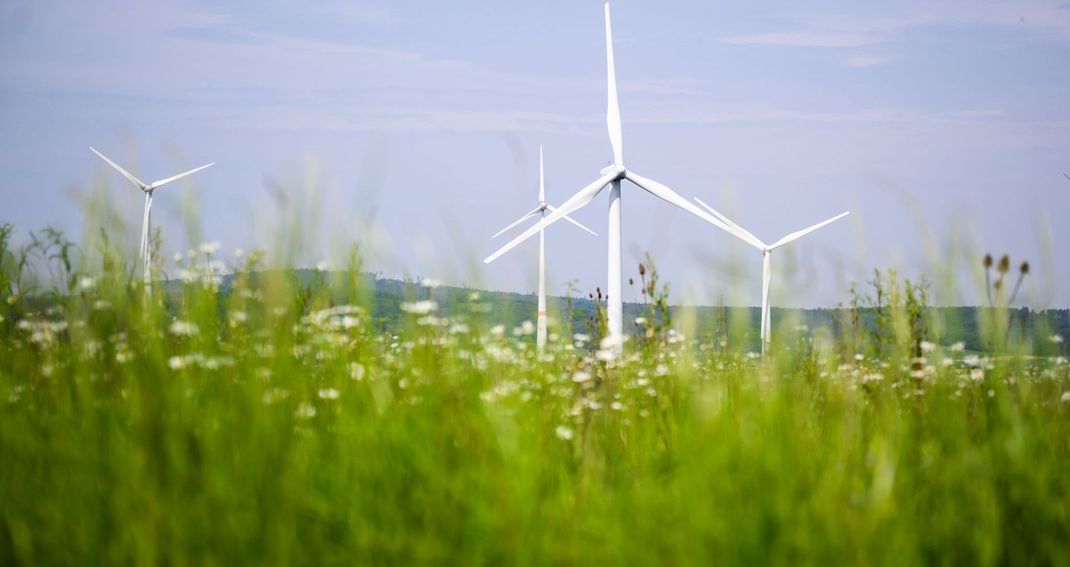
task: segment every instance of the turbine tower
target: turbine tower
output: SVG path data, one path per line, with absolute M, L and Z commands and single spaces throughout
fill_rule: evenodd
M 625 168 L 623 158 L 621 118 L 617 92 L 609 2 L 604 7 L 606 42 L 608 96 L 607 113 L 608 132 L 613 155 L 613 164 L 600 171 L 600 177 L 576 193 L 558 208 L 484 260 L 488 263 L 558 220 L 590 203 L 605 187 L 610 186 L 608 220 L 607 303 L 608 331 L 614 350 L 619 352 L 623 343 L 623 318 L 621 254 L 621 182 L 626 179 L 636 186 L 731 233 L 728 226 L 718 219 L 708 214 L 663 184 L 641 176 Z
M 763 275 L 760 335 L 762 344 L 762 352 L 764 353 L 770 340 L 771 324 L 769 299 L 771 276 L 771 253 L 776 249 L 798 239 L 805 235 L 848 215 L 848 211 L 807 228 L 789 234 L 772 244 L 766 244 L 752 234 L 722 215 L 696 196 L 695 200 L 712 214 L 721 220 L 730 227 L 730 232 L 738 238 L 758 249 L 762 255 L 762 269 Z
M 147 184 L 118 165 L 100 152 L 90 146 L 90 150 L 114 168 L 145 193 L 145 199 L 141 237 L 141 241 L 139 249 L 139 260 L 143 263 L 144 271 L 144 282 L 147 288 L 151 293 L 151 245 L 149 241 L 151 226 L 151 208 L 154 190 L 164 185 L 214 165 L 214 162 L 207 164 L 185 172 Z
M 544 348 L 547 336 L 545 277 L 545 254 L 544 229 L 539 229 L 539 270 L 537 326 L 536 339 L 537 346 L 540 350 Z M 539 165 L 539 200 L 535 208 L 498 232 L 492 238 L 496 237 L 510 230 L 529 218 L 537 216 L 541 219 L 557 209 L 545 202 L 545 192 L 543 150 L 540 144 Z M 597 234 L 585 226 L 566 215 L 563 218 L 593 235 L 597 236 Z

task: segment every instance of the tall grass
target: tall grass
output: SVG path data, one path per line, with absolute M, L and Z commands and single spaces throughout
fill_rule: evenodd
M 855 313 L 877 313 L 874 324 L 846 321 L 837 335 L 776 333 L 773 352 L 766 358 L 733 348 L 732 329 L 712 330 L 700 341 L 675 324 L 654 270 L 640 279 L 650 312 L 631 325 L 633 337 L 619 358 L 600 347 L 597 329 L 586 335 L 557 326 L 545 352 L 535 352 L 531 325 L 501 325 L 478 292 L 447 306 L 413 291 L 398 323 L 384 329 L 355 252 L 346 270 L 305 282 L 289 272 L 262 270 L 255 255 L 227 269 L 208 246 L 181 261 L 183 283 L 146 294 L 129 267 L 104 247 L 101 262 L 78 267 L 60 235 L 16 248 L 7 227 L 0 239 L 0 564 L 533 564 L 592 563 L 631 564 L 1067 564 L 1070 560 L 1070 372 L 1064 358 L 1028 357 L 1006 345 L 1001 357 L 966 351 L 933 332 L 919 287 L 883 280 L 880 299 L 858 298 Z

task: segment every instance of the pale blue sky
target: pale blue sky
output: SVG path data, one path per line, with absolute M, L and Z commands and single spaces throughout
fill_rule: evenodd
M 361 241 L 374 271 L 434 277 L 449 283 L 522 291 L 534 290 L 534 241 L 486 267 L 477 261 L 498 247 L 487 237 L 534 205 L 538 143 L 545 144 L 549 201 L 559 203 L 595 177 L 611 156 L 605 129 L 605 68 L 601 1 L 527 2 L 278 2 L 0 0 L 0 222 L 14 222 L 22 230 L 52 224 L 80 233 L 84 214 L 76 196 L 103 182 L 128 220 L 127 239 L 135 241 L 141 196 L 87 150 L 90 144 L 151 180 L 212 160 L 218 164 L 183 185 L 160 190 L 153 212 L 171 251 L 188 246 L 183 206 L 202 214 L 202 238 L 245 249 L 269 246 L 279 205 L 264 186 L 266 176 L 305 190 L 300 202 L 321 204 L 302 263 L 340 258 L 338 242 Z M 844 298 L 848 281 L 866 278 L 873 267 L 895 267 L 911 277 L 951 265 L 961 281 L 936 293 L 942 303 L 971 303 L 976 297 L 965 259 L 937 253 L 955 244 L 976 258 L 986 250 L 1032 261 L 1036 273 L 1025 293 L 1030 306 L 1070 306 L 1070 266 L 1058 243 L 1069 241 L 1070 183 L 1060 173 L 1070 169 L 1070 8 L 1065 0 L 909 2 L 645 2 L 618 0 L 612 4 L 627 166 L 690 197 L 698 195 L 768 242 L 849 208 L 854 215 L 799 241 L 775 257 L 774 305 L 833 305 Z M 643 251 L 654 253 L 678 300 L 757 304 L 761 259 L 747 246 L 632 187 L 623 193 L 625 267 L 632 267 Z M 605 241 L 561 224 L 547 238 L 553 292 L 572 278 L 584 292 L 605 284 Z M 605 235 L 605 196 L 574 216 Z

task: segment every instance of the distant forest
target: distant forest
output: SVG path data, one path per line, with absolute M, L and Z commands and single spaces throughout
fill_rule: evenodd
M 402 302 L 426 299 L 434 299 L 445 316 L 461 312 L 473 293 L 479 293 L 479 302 L 487 306 L 486 319 L 504 324 L 509 331 L 527 320 L 534 321 L 537 305 L 537 295 L 442 286 L 431 289 L 417 282 L 380 278 L 370 274 L 363 274 L 364 291 L 369 295 L 375 325 L 383 332 L 395 331 L 409 319 L 401 309 Z M 698 339 L 711 340 L 721 337 L 744 342 L 732 346 L 759 349 L 758 329 L 760 316 L 760 307 L 700 306 L 672 306 L 669 310 L 674 321 L 694 330 Z M 1043 348 L 1037 349 L 1038 354 L 1066 354 L 1066 344 L 1055 336 L 1070 339 L 1070 309 L 1033 311 L 1026 308 L 1010 309 L 1013 332 L 1031 338 Z M 978 327 L 982 313 L 988 307 L 928 307 L 926 319 L 933 328 L 931 336 L 945 345 L 962 342 L 969 351 L 986 351 Z M 794 309 L 773 307 L 771 314 L 775 333 L 793 329 L 805 333 L 828 333 L 837 337 L 850 317 L 849 308 Z M 586 296 L 571 298 L 552 296 L 546 300 L 551 319 L 560 323 L 571 309 L 569 329 L 557 328 L 558 332 L 596 334 L 591 327 L 596 320 L 596 301 Z M 295 270 L 289 273 L 300 286 L 311 287 L 329 285 L 332 295 L 340 299 L 346 296 L 345 283 L 340 273 Z M 635 332 L 635 318 L 651 316 L 648 306 L 642 303 L 624 303 L 625 331 Z M 873 327 L 876 313 L 872 306 L 858 309 L 858 320 L 862 327 Z M 224 293 L 229 285 L 229 278 L 223 281 Z M 170 287 L 181 286 L 178 281 L 170 281 Z

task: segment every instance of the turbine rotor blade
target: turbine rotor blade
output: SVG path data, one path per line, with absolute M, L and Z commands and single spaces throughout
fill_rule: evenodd
M 582 189 L 562 204 L 559 208 L 543 218 L 537 223 L 531 226 L 521 234 L 492 254 L 485 259 L 483 263 L 489 263 L 546 227 L 570 213 L 583 207 L 596 197 L 607 184 L 619 177 L 619 171 L 613 171 L 603 175 L 587 186 Z
M 706 209 L 712 214 L 733 229 L 732 233 L 738 238 L 763 251 L 767 246 L 763 242 L 752 234 L 717 211 L 697 197 L 693 199 Z
M 849 212 L 843 212 L 843 213 L 812 226 L 792 233 L 780 239 L 769 247 L 770 250 L 774 249 L 789 243 L 805 235 L 818 229 L 850 214 Z
M 156 181 L 149 185 L 148 189 L 155 189 L 161 186 L 197 172 L 212 166 L 214 162 L 207 164 L 167 178 Z
M 507 226 L 492 236 L 492 239 L 497 237 L 503 233 L 506 232 L 520 224 L 524 221 L 531 217 L 536 215 L 541 210 L 538 207 L 520 217 L 512 223 Z
M 539 151 L 539 202 L 541 203 L 545 202 L 545 194 L 544 171 L 543 148 L 540 144 Z
M 573 224 L 587 232 L 597 237 L 597 233 L 575 220 L 570 217 L 566 215 L 561 218 Z M 552 212 L 556 210 L 554 206 L 547 205 L 547 209 Z
M 634 173 L 628 169 L 625 176 L 628 180 L 650 193 L 678 207 L 735 236 L 734 232 L 726 223 L 704 211 L 685 199 L 667 186 Z
M 607 122 L 608 131 L 614 157 L 614 164 L 623 165 L 622 134 L 621 116 L 618 97 L 614 55 L 612 37 L 610 11 L 609 3 L 607 1 L 604 6 L 607 56 L 607 77 L 608 89 Z
M 135 176 L 98 151 L 94 148 L 90 146 L 89 149 L 119 172 L 130 181 L 143 190 L 147 190 L 148 186 Z

